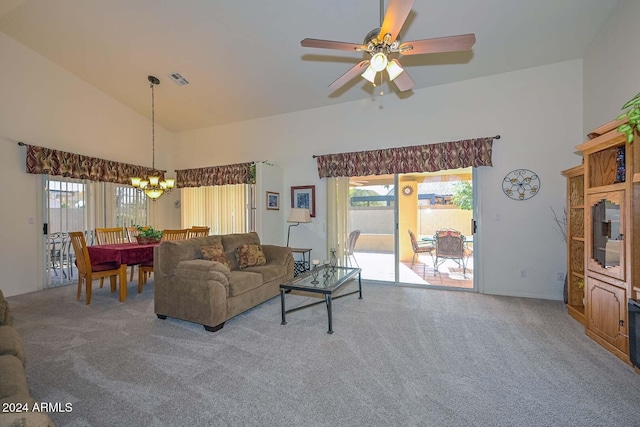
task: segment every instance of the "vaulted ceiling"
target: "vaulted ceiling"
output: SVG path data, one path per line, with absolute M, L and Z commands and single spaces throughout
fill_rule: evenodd
M 173 132 L 188 130 L 332 105 L 375 96 L 380 91 L 359 77 L 333 93 L 327 86 L 368 54 L 301 47 L 300 41 L 306 37 L 360 43 L 368 32 L 380 26 L 380 1 L 375 0 L 3 0 L 0 4 L 0 30 L 103 92 L 147 117 L 151 114 L 148 75 L 158 76 L 162 83 L 155 89 L 156 123 Z M 411 97 L 421 88 L 568 60 L 581 58 L 621 0 L 417 0 L 398 38 L 403 41 L 475 33 L 477 41 L 472 51 L 400 57 L 403 64 L 415 83 L 414 90 L 402 93 L 384 84 L 385 96 Z M 181 87 L 167 77 L 176 71 L 184 76 L 190 83 Z

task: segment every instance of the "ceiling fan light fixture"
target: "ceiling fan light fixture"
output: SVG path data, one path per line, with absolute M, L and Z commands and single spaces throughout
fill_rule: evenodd
M 365 71 L 360 75 L 364 78 L 373 84 L 375 84 L 375 79 L 377 72 L 373 69 L 371 65 L 369 65 Z
M 383 70 L 387 67 L 388 61 L 387 57 L 386 56 L 383 52 L 378 52 L 372 56 L 370 64 L 371 68 L 376 72 L 379 72 Z
M 389 76 L 389 80 L 392 81 L 401 74 L 404 70 L 398 63 L 394 61 L 390 61 L 387 66 L 386 69 Z

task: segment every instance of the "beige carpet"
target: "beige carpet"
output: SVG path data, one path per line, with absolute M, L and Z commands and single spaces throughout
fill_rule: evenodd
M 583 327 L 568 316 L 562 302 L 480 295 L 467 292 L 444 291 L 365 284 L 361 301 L 354 295 L 334 301 L 334 335 L 328 335 L 325 305 L 288 314 L 288 325 L 280 326 L 280 303 L 277 297 L 227 322 L 222 330 L 211 335 L 199 325 L 173 319 L 157 320 L 153 310 L 153 281 L 138 296 L 135 282 L 129 285 L 129 298 L 123 304 L 106 288 L 95 288 L 91 306 L 75 301 L 73 286 L 10 297 L 17 328 L 25 340 L 29 384 L 33 395 L 38 401 L 72 403 L 73 412 L 50 414 L 58 426 L 491 426 L 640 426 L 640 375 L 584 335 Z M 309 301 L 293 295 L 287 302 L 289 307 Z

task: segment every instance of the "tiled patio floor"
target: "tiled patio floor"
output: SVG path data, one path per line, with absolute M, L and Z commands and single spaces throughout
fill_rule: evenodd
M 473 258 L 469 258 L 466 271 L 466 279 L 462 273 L 462 269 L 452 260 L 447 260 L 439 267 L 438 271 L 434 277 L 433 261 L 429 255 L 421 255 L 416 261 L 412 269 L 411 262 L 401 262 L 399 270 L 399 282 L 403 283 L 473 289 Z M 355 252 L 355 257 L 362 271 L 362 279 L 394 282 L 394 254 L 388 253 Z M 423 275 L 423 268 L 426 262 L 426 268 Z

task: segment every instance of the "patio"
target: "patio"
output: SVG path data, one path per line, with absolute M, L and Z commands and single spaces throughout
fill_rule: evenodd
M 411 262 L 400 262 L 399 271 L 399 282 L 406 284 L 426 285 L 456 288 L 473 289 L 473 257 L 469 257 L 466 270 L 466 276 L 463 277 L 462 269 L 452 260 L 447 260 L 439 267 L 438 272 L 434 277 L 433 261 L 430 255 L 419 255 L 412 269 Z M 362 279 L 394 282 L 394 253 L 372 252 L 361 252 L 355 251 L 355 257 L 362 271 Z M 423 263 L 427 263 L 423 279 Z

